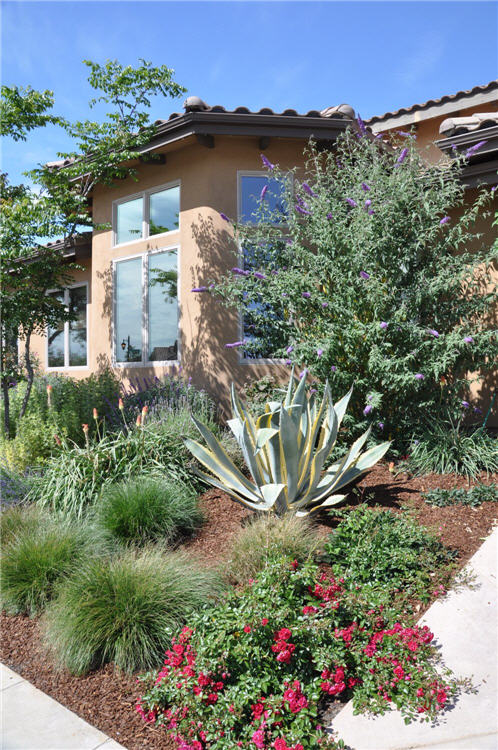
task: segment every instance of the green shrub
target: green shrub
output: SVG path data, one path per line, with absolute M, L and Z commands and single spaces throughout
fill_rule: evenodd
M 51 421 L 43 421 L 38 415 L 31 413 L 25 415 L 18 425 L 15 437 L 8 439 L 2 434 L 0 438 L 0 446 L 3 462 L 10 471 L 23 474 L 30 468 L 43 465 L 56 449 L 56 441 L 54 436 L 58 430 Z
M 287 557 L 302 562 L 313 557 L 320 543 L 316 533 L 308 520 L 288 515 L 280 519 L 273 516 L 264 516 L 252 521 L 248 526 L 241 530 L 235 538 L 230 553 L 228 567 L 228 574 L 231 579 L 239 583 L 246 582 L 251 578 L 256 578 L 260 571 L 264 569 L 270 560 L 277 560 L 283 557 Z
M 8 506 L 23 502 L 27 497 L 30 487 L 30 477 L 25 475 L 10 467 L 4 458 L 0 462 L 0 504 L 2 508 Z
M 218 583 L 213 573 L 198 568 L 191 557 L 177 552 L 165 553 L 158 548 L 137 552 L 130 549 L 111 559 L 107 558 L 88 559 L 65 583 L 46 614 L 46 638 L 59 662 L 77 675 L 110 662 L 127 671 L 150 667 L 159 661 L 167 646 L 169 629 L 184 622 L 190 612 L 201 609 L 210 596 L 218 591 Z
M 455 557 L 441 543 L 438 539 L 410 518 L 388 511 L 381 511 L 363 506 L 348 512 L 335 531 L 331 533 L 325 547 L 326 557 L 336 575 L 345 576 L 357 583 L 388 591 L 399 589 L 408 594 L 428 598 L 430 583 L 435 583 L 437 574 L 441 578 L 448 570 L 448 565 Z
M 12 535 L 10 542 L 2 549 L 1 564 L 1 581 L 0 586 L 2 605 L 9 613 L 26 613 L 32 616 L 42 611 L 55 594 L 57 586 L 69 572 L 80 565 L 86 556 L 95 554 L 96 548 L 94 529 L 74 523 L 41 516 L 41 523 L 35 525 L 34 518 L 28 515 L 24 522 L 11 517 L 13 528 L 15 520 L 19 521 L 17 529 Z
M 437 507 L 444 507 L 454 505 L 463 505 L 471 507 L 478 507 L 484 502 L 498 502 L 498 487 L 493 484 L 489 485 L 479 484 L 469 489 L 459 488 L 446 489 L 438 488 L 422 493 L 422 497 L 427 504 Z
M 193 532 L 200 524 L 202 519 L 197 503 L 197 495 L 189 486 L 179 480 L 169 480 L 151 477 L 138 477 L 138 478 L 105 487 L 97 510 L 100 525 L 114 537 L 123 542 L 134 542 L 142 544 L 149 541 L 163 540 L 170 543 L 182 536 Z
M 412 442 L 406 465 L 409 471 L 417 475 L 431 473 L 445 474 L 452 473 L 460 474 L 473 478 L 483 471 L 493 473 L 498 471 L 498 439 L 493 437 L 482 428 L 469 432 L 462 428 L 460 424 L 455 425 L 450 422 L 435 420 L 431 426 L 419 439 Z
M 65 445 L 58 455 L 48 461 L 42 476 L 35 480 L 29 497 L 44 507 L 81 516 L 85 510 L 95 503 L 105 486 L 146 474 L 193 483 L 188 467 L 190 457 L 181 439 L 182 435 L 194 434 L 195 428 L 188 413 L 184 409 L 176 414 L 170 413 L 166 422 L 147 422 L 138 428 L 133 423 L 127 430 L 107 435 L 100 440 L 93 439 L 84 447 Z
M 31 533 L 44 524 L 51 518 L 44 510 L 35 505 L 28 505 L 21 503 L 5 509 L 0 514 L 0 539 L 2 549 L 5 549 L 6 545 L 10 543 L 19 535 L 25 533 Z

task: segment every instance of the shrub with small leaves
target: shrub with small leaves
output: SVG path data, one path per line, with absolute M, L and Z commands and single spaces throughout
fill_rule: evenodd
M 443 507 L 455 505 L 462 505 L 472 507 L 478 507 L 484 502 L 498 502 L 498 487 L 494 484 L 487 485 L 481 483 L 469 489 L 455 487 L 451 489 L 436 488 L 432 490 L 422 493 L 422 497 L 427 504 L 436 507 Z

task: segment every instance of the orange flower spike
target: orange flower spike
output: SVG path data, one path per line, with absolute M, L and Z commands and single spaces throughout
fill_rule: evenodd
M 118 400 L 118 406 L 119 410 L 123 411 L 124 409 L 124 405 L 123 400 L 124 399 L 120 398 Z
M 53 386 L 49 384 L 47 384 L 46 388 L 47 394 L 51 394 L 53 389 Z
M 98 412 L 96 408 L 93 408 L 93 416 L 94 420 L 97 420 L 98 418 Z
M 144 405 L 142 408 L 142 417 L 145 421 L 145 417 L 147 416 L 148 410 L 148 405 Z
M 54 439 L 57 445 L 60 446 L 62 445 L 62 443 L 60 438 L 56 433 L 54 436 Z
M 88 424 L 84 423 L 82 425 L 83 432 L 87 435 L 89 431 L 89 427 Z
M 394 473 L 394 467 L 395 465 L 393 461 L 392 460 L 389 464 L 389 471 L 390 473 Z
M 141 415 L 139 414 L 136 419 L 136 426 L 139 427 L 141 426 L 142 420 Z
M 52 405 L 51 400 L 51 396 L 53 388 L 52 385 L 48 384 L 47 384 L 46 388 L 47 394 L 47 398 L 49 409 Z

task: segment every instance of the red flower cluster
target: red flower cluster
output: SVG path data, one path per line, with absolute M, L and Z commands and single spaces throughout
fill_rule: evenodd
M 358 678 L 350 677 L 346 679 L 346 667 L 339 666 L 331 669 L 324 669 L 321 674 L 322 679 L 325 681 L 321 683 L 321 689 L 328 694 L 334 696 L 341 693 L 348 688 L 352 688 L 357 684 L 361 684 L 362 681 Z
M 300 681 L 296 680 L 292 684 L 292 688 L 287 687 L 283 694 L 284 702 L 288 703 L 289 709 L 295 715 L 308 706 L 308 702 L 301 690 Z M 287 685 L 289 683 L 283 683 Z
M 291 631 L 287 628 L 283 628 L 275 634 L 274 638 L 276 642 L 271 647 L 272 651 L 277 654 L 276 659 L 282 663 L 289 664 L 293 653 L 295 650 L 295 645 L 287 642 L 292 635 Z
M 295 745 L 291 746 L 287 744 L 286 740 L 283 738 L 278 738 L 273 742 L 273 747 L 277 750 L 304 750 L 303 745 L 299 743 Z
M 320 583 L 315 584 L 314 588 L 309 587 L 309 590 L 312 596 L 320 600 L 320 607 L 325 608 L 329 604 L 331 608 L 336 609 L 339 607 L 339 597 L 343 590 L 342 584 L 344 583 L 344 579 L 342 578 L 337 581 L 332 577 L 330 578 L 324 573 L 322 573 L 319 578 Z M 321 585 L 326 583 L 327 581 L 329 585 Z

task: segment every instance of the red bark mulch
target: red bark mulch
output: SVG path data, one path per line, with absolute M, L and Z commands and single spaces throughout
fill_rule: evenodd
M 157 730 L 145 725 L 133 708 L 141 693 L 141 687 L 135 677 L 124 675 L 110 666 L 82 677 L 71 676 L 68 672 L 56 670 L 50 658 L 42 646 L 39 620 L 20 616 L 9 616 L 1 614 L 0 658 L 2 662 L 130 750 L 172 750 L 174 746 L 165 736 L 164 730 Z M 422 500 L 420 492 L 437 487 L 446 488 L 467 486 L 466 480 L 460 477 L 431 475 L 412 479 L 405 475 L 394 477 L 385 464 L 376 466 L 360 484 L 364 500 L 395 512 L 410 512 L 423 525 L 437 532 L 445 545 L 458 551 L 460 565 L 464 564 L 475 552 L 496 523 L 498 503 L 487 502 L 474 509 L 459 505 L 439 508 L 429 506 Z M 250 513 L 217 490 L 210 490 L 200 499 L 206 521 L 199 534 L 185 546 L 208 564 L 221 562 L 230 548 L 231 540 Z M 324 515 L 320 520 L 320 533 L 325 535 L 335 522 Z M 480 480 L 488 484 L 498 478 L 483 476 Z M 356 500 L 345 507 L 354 507 Z

